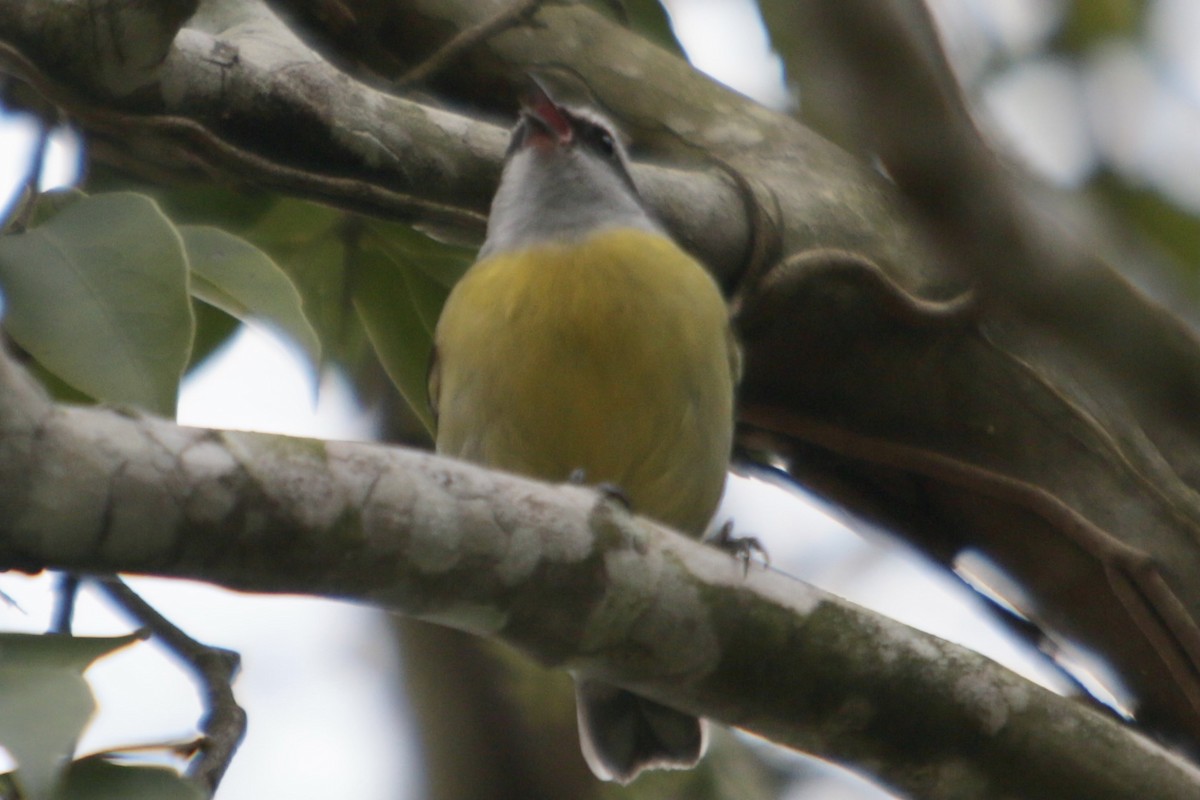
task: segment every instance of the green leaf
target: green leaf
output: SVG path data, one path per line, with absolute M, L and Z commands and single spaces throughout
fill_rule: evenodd
M 300 294 L 286 273 L 264 252 L 245 240 L 214 227 L 185 225 L 180 228 L 192 273 L 191 287 L 193 295 L 243 321 L 257 319 L 282 332 L 301 348 L 315 368 L 320 360 L 320 343 L 316 332 L 304 314 Z
M 1128 39 L 1136 35 L 1149 5 L 1143 0 L 1089 0 L 1085 2 L 1068 4 L 1062 27 L 1058 35 L 1058 43 L 1066 52 L 1083 53 L 1099 43 L 1118 38 Z
M 240 232 L 251 225 L 270 209 L 276 201 L 276 196 L 260 190 L 240 189 L 211 185 L 189 185 L 184 187 L 168 189 L 156 186 L 151 188 L 151 192 L 166 214 L 178 224 L 198 224 L 211 225 L 233 232 Z
M 149 198 L 131 193 L 116 193 L 79 199 L 45 223 L 26 232 L 0 238 L 0 285 L 7 303 L 4 324 L 17 343 L 58 377 L 95 399 L 139 406 L 161 414 L 173 415 L 179 381 L 188 359 L 193 333 L 193 319 L 188 294 L 187 263 L 178 231 Z
M 93 160 L 88 167 L 85 186 L 90 193 L 125 191 L 137 192 L 153 197 L 165 214 L 178 224 L 209 224 L 234 232 L 239 232 L 250 226 L 274 205 L 278 196 L 263 190 L 195 183 L 169 187 L 147 182 Z
M 413 307 L 427 335 L 432 340 L 441 311 L 449 292 L 447 288 L 432 280 L 423 272 L 417 269 L 410 268 L 402 270 Z
M 91 756 L 72 763 L 66 772 L 65 779 L 54 796 L 54 800 L 202 800 L 207 796 L 198 786 L 182 777 L 173 769 L 156 766 L 132 766 L 120 765 L 103 756 Z
M 188 370 L 189 374 L 205 362 L 207 358 L 228 342 L 240 326 L 239 320 L 201 300 L 193 300 L 193 311 L 196 322 L 196 330 Z
M 89 405 L 95 402 L 94 398 L 62 380 L 55 374 L 44 368 L 38 361 L 30 359 L 23 365 L 38 381 L 44 390 L 57 402 L 79 405 Z
M 682 49 L 675 35 L 673 27 L 665 10 L 659 0 L 627 0 L 623 4 L 628 18 L 629 26 L 645 37 L 678 54 L 682 53 Z
M 1090 192 L 1106 203 L 1134 227 L 1167 251 L 1184 270 L 1194 286 L 1198 275 L 1197 254 L 1200 254 L 1200 216 L 1182 207 L 1154 189 L 1131 184 L 1110 172 L 1103 172 L 1091 183 Z
M 476 249 L 441 243 L 407 225 L 372 219 L 365 221 L 364 246 L 375 247 L 387 253 L 392 260 L 401 261 L 425 274 L 428 278 L 447 289 L 451 288 L 462 276 L 475 260 Z
M 405 225 L 365 219 L 357 248 L 350 261 L 353 267 L 353 302 L 380 363 L 411 409 L 430 433 L 435 429 L 427 392 L 427 378 L 436 324 L 449 290 L 474 261 L 474 250 L 438 242 Z
M 66 208 L 81 200 L 85 199 L 88 195 L 76 187 L 68 187 L 39 193 L 27 227 L 34 228 L 42 224 L 60 213 Z
M 411 409 L 431 433 L 434 427 L 426 386 L 432 343 L 431 329 L 416 308 L 421 302 L 409 286 L 414 280 L 413 273 L 377 249 L 365 248 L 354 258 L 353 304 L 381 364 Z M 423 289 L 435 286 L 444 295 L 446 291 L 424 277 Z
M 139 634 L 108 638 L 77 638 L 68 636 L 16 634 L 0 634 L 0 742 L 18 762 L 17 777 L 27 798 L 38 800 L 47 797 L 71 758 L 75 742 L 94 709 L 94 700 L 82 673 L 93 661 L 141 638 Z
M 285 272 L 300 295 L 306 318 L 318 334 L 324 360 L 344 361 L 354 356 L 346 353 L 346 344 L 360 342 L 346 282 L 345 214 L 329 208 L 284 197 L 241 235 L 267 253 Z

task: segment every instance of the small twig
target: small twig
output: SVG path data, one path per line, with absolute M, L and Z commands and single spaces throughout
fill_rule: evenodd
M 0 225 L 2 231 L 22 232 L 26 229 L 35 207 L 48 144 L 48 132 L 45 124 L 39 124 L 33 150 L 28 160 L 25 175 L 10 198 L 8 205 L 12 210 L 9 218 Z
M 502 31 L 523 23 L 537 12 L 546 0 L 518 0 L 509 7 L 499 12 L 492 17 L 474 26 L 462 30 L 426 59 L 399 77 L 395 82 L 398 88 L 406 87 L 422 83 L 451 64 L 464 53 Z
M 118 578 L 114 576 L 95 579 L 97 586 L 124 611 L 146 628 L 169 650 L 184 662 L 200 681 L 208 711 L 199 726 L 206 739 L 188 770 L 189 777 L 201 785 L 212 796 L 246 732 L 246 713 L 237 703 L 232 690 L 232 683 L 240 664 L 240 656 L 234 651 L 213 647 L 194 640 L 168 620 Z
M 29 158 L 29 162 L 24 181 L 25 185 L 36 194 L 40 187 L 40 182 L 44 167 L 48 148 L 49 132 L 45 124 L 39 122 L 33 150 Z
M 69 635 L 72 629 L 72 622 L 80 585 L 79 577 L 75 573 L 63 572 L 58 576 L 57 587 L 57 598 L 51 625 L 51 631 L 55 633 Z

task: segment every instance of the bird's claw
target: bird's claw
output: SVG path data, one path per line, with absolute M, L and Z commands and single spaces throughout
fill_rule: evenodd
M 614 483 L 608 482 L 603 482 L 594 487 L 603 497 L 609 500 L 617 502 L 623 506 L 626 511 L 633 512 L 632 500 L 626 491 L 620 486 Z
M 757 554 L 766 568 L 770 566 L 770 559 L 769 554 L 758 538 L 753 536 L 733 536 L 733 520 L 728 520 L 713 534 L 709 541 L 716 547 L 728 553 L 743 563 L 743 575 L 748 574 L 749 565 L 753 556 Z
M 593 487 L 604 499 L 617 502 L 627 511 L 632 512 L 633 508 L 632 501 L 628 493 L 618 484 L 610 482 L 600 482 Z M 569 475 L 567 481 L 570 485 L 583 486 L 587 484 L 586 470 L 582 468 L 576 468 Z

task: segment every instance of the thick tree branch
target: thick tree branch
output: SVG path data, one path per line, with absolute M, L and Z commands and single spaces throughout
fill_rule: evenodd
M 359 600 L 503 640 L 550 664 L 580 670 L 781 743 L 866 769 L 891 786 L 921 797 L 1127 798 L 1134 793 L 1162 799 L 1193 797 L 1200 788 L 1200 773 L 1112 720 L 1019 678 L 978 655 L 873 614 L 757 566 L 746 575 L 739 560 L 639 519 L 587 489 L 539 484 L 411 450 L 185 428 L 151 417 L 53 405 L 6 356 L 0 368 L 0 566 L 25 569 L 60 568 L 86 572 L 120 571 L 197 578 L 244 590 L 297 592 Z
M 993 154 L 978 133 L 941 52 L 926 9 L 920 0 L 877 2 L 814 0 L 792 6 L 791 21 L 810 36 L 804 63 L 823 85 L 838 85 L 845 126 L 880 157 L 947 258 L 975 275 L 980 334 L 1075 420 L 1055 423 L 1063 431 L 1074 428 L 1087 453 L 1051 459 L 1055 475 L 1032 465 L 997 467 L 981 454 L 965 459 L 951 449 L 894 457 L 909 444 L 897 441 L 871 450 L 870 462 L 903 462 L 925 476 L 941 470 L 919 464 L 960 462 L 938 479 L 1027 509 L 1050 524 L 1064 543 L 1095 562 L 1093 597 L 1106 594 L 1117 603 L 1063 603 L 1079 589 L 1064 583 L 1068 558 L 1056 558 L 1057 570 L 1030 568 L 1038 556 L 1029 536 L 1014 551 L 1012 534 L 983 541 L 982 551 L 1022 576 L 1033 617 L 1099 645 L 1135 691 L 1141 721 L 1177 736 L 1200 737 L 1200 637 L 1196 548 L 1200 538 L 1198 482 L 1200 431 L 1194 411 L 1200 392 L 1200 350 L 1195 330 L 1138 291 L 1088 244 L 1046 219 L 1046 206 L 1029 197 L 1016 175 Z M 1097 455 L 1104 461 L 1105 484 L 1090 484 L 1084 477 Z M 1042 459 L 1054 449 L 1046 442 L 1030 451 Z M 1112 623 L 1124 617 L 1138 633 Z M 1134 496 L 1142 513 L 1128 514 Z
M 262 4 L 246 3 L 235 25 L 200 14 L 182 29 L 154 75 L 153 89 L 128 98 L 118 94 L 118 86 L 97 85 L 96 54 L 44 36 L 43 9 L 13 0 L 0 0 L 0 69 L 30 82 L 40 93 L 66 110 L 86 130 L 94 156 L 161 181 L 205 180 L 267 188 L 391 218 L 420 223 L 456 238 L 479 238 L 508 137 L 504 127 L 383 92 L 348 77 L 309 49 Z M 735 187 L 718 169 L 683 171 L 645 164 L 637 170 L 637 180 L 667 219 L 679 225 L 684 238 L 726 255 L 725 262 L 737 262 L 746 246 L 747 229 L 736 219 L 726 219 L 725 210 L 737 204 Z M 94 16 L 89 1 L 61 3 L 54 12 L 82 26 Z

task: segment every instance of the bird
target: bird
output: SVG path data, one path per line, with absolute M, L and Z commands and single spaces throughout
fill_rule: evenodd
M 489 214 L 485 240 L 475 261 L 448 296 L 435 330 L 429 392 L 436 421 L 436 451 L 492 468 L 549 481 L 577 479 L 616 488 L 635 511 L 692 537 L 702 537 L 721 500 L 731 456 L 735 392 L 741 360 L 724 297 L 708 271 L 679 245 L 649 211 L 632 179 L 625 144 L 612 122 L 592 105 L 560 102 L 538 81 L 524 98 Z M 586 676 L 576 676 L 577 715 L 583 756 L 597 778 L 627 784 L 646 768 L 692 768 L 708 746 L 705 721 Z

